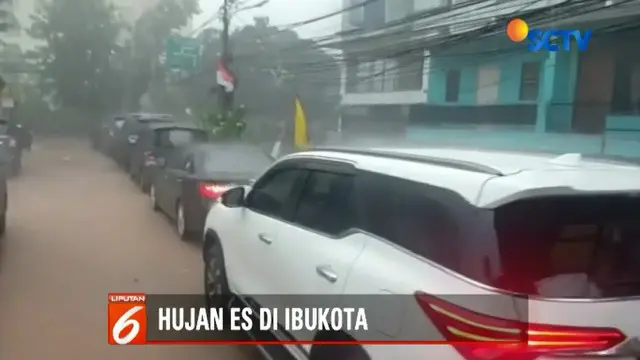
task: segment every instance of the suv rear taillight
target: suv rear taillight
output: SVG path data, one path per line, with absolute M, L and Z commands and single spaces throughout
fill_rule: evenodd
M 209 199 L 217 200 L 224 192 L 231 188 L 231 186 L 227 185 L 214 184 L 208 183 L 199 183 L 199 190 L 202 197 Z
M 155 165 L 157 164 L 156 158 L 154 153 L 151 151 L 147 151 L 145 152 L 144 153 L 144 162 L 146 166 Z
M 623 342 L 627 337 L 621 332 L 614 328 L 580 327 L 538 324 L 533 324 L 514 320 L 504 319 L 472 311 L 447 302 L 437 297 L 420 292 L 416 292 L 415 296 L 419 305 L 435 326 L 444 337 L 467 360 L 504 360 L 508 359 L 523 360 L 535 359 L 544 354 L 580 354 L 601 352 L 612 348 Z

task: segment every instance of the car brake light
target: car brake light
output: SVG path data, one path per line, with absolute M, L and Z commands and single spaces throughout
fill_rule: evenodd
M 576 354 L 595 353 L 611 349 L 625 340 L 626 336 L 618 330 L 613 328 L 579 327 L 527 323 L 515 320 L 504 319 L 475 312 L 450 303 L 440 298 L 416 291 L 415 297 L 419 305 L 446 340 L 450 342 L 465 359 L 472 360 L 501 360 L 505 359 L 528 360 L 535 359 L 543 354 Z
M 144 162 L 146 166 L 156 165 L 157 164 L 155 155 L 151 151 L 148 151 L 144 152 Z
M 205 197 L 205 198 L 217 200 L 222 194 L 230 188 L 230 186 L 226 185 L 213 184 L 205 183 L 199 183 L 199 189 L 201 196 Z

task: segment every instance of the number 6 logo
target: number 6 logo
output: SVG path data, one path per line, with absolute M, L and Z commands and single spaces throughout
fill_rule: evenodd
M 128 344 L 134 340 L 139 334 L 141 326 L 139 322 L 131 317 L 140 311 L 140 310 L 144 309 L 144 306 L 134 306 L 124 313 L 120 317 L 115 323 L 112 328 L 111 333 L 113 339 L 116 343 L 120 345 L 124 345 Z M 123 330 L 131 325 L 131 330 L 125 336 L 121 336 L 123 331 Z

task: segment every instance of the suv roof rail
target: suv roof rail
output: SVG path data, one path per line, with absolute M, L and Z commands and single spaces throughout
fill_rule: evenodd
M 487 174 L 497 176 L 505 176 L 502 172 L 492 167 L 472 162 L 462 160 L 422 155 L 409 154 L 390 150 L 381 150 L 341 147 L 320 147 L 311 148 L 310 151 L 320 151 L 341 152 L 359 155 L 364 155 L 388 158 L 392 159 L 412 161 L 427 164 L 453 168 L 461 170 Z

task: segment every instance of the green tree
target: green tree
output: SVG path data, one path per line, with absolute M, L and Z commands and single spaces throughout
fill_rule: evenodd
M 323 51 L 311 40 L 300 38 L 296 32 L 291 30 L 284 30 L 270 24 L 268 18 L 260 17 L 254 19 L 254 23 L 240 28 L 231 34 L 231 43 L 233 58 L 232 70 L 237 75 L 237 90 L 235 96 L 235 106 L 246 106 L 247 136 L 274 139 L 282 132 L 282 122 L 292 122 L 294 98 L 297 94 L 302 99 L 310 124 L 314 119 L 337 118 L 334 111 L 339 100 L 340 75 L 338 64 L 332 57 Z M 207 65 L 202 71 L 183 83 L 189 99 L 195 102 L 191 104 L 192 109 L 207 114 L 203 116 L 213 121 L 222 117 L 224 124 L 231 124 L 224 116 L 216 113 L 217 103 L 216 92 L 221 90 L 216 86 L 216 70 L 215 65 L 221 49 L 218 31 L 210 29 L 203 40 L 205 47 L 203 63 Z
M 175 32 L 187 25 L 190 19 L 200 11 L 197 0 L 160 0 L 154 7 L 144 13 L 135 23 L 133 29 L 133 41 L 129 44 L 132 57 L 130 68 L 131 90 L 129 107 L 135 109 L 142 95 L 149 91 L 150 85 L 154 87 L 153 94 L 166 92 L 158 87 L 165 83 L 165 68 L 160 64 L 159 57 L 163 52 L 166 40 Z M 165 101 L 157 101 L 162 103 Z
M 121 33 L 123 23 L 119 17 L 115 7 L 106 0 L 48 0 L 41 3 L 32 16 L 32 24 L 28 32 L 32 37 L 42 40 L 43 44 L 27 55 L 36 61 L 41 70 L 42 92 L 49 96 L 61 106 L 76 109 L 81 112 L 94 114 L 98 111 L 111 110 L 120 102 L 117 89 L 122 85 L 115 82 L 122 79 L 111 66 L 111 59 L 120 49 L 116 41 Z

